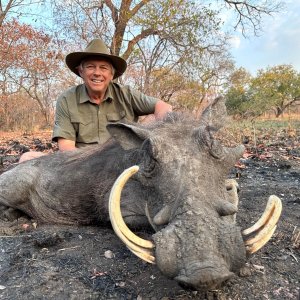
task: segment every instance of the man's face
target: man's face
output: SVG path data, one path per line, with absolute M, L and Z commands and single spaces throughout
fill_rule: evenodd
M 111 64 L 107 61 L 100 58 L 94 58 L 92 59 L 88 59 L 83 62 L 79 68 L 79 73 L 83 80 L 86 86 L 89 93 L 92 94 L 105 94 L 105 93 L 110 82 L 113 78 L 113 69 Z

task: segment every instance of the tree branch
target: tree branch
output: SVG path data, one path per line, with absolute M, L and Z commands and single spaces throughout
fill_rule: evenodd
M 105 4 L 107 5 L 111 12 L 113 21 L 116 24 L 118 21 L 118 10 L 114 5 L 111 0 L 104 0 Z
M 251 4 L 251 1 L 239 1 L 223 0 L 227 5 L 235 10 L 237 14 L 237 21 L 234 27 L 235 31 L 241 25 L 243 35 L 246 36 L 246 28 L 249 23 L 253 28 L 254 33 L 256 36 L 261 28 L 260 24 L 263 15 L 271 15 L 276 12 L 282 10 L 283 6 L 282 2 L 277 3 L 273 1 L 266 0 L 262 5 L 256 4 L 258 5 Z
M 130 12 L 131 17 L 135 16 L 136 13 L 139 12 L 140 9 L 145 5 L 151 1 L 152 0 L 142 0 L 144 1 L 139 2 Z
M 159 31 L 155 29 L 150 28 L 145 30 L 144 30 L 139 34 L 134 37 L 131 41 L 129 41 L 127 48 L 122 56 L 125 60 L 127 60 L 131 53 L 134 47 L 138 42 L 147 37 L 153 35 L 158 35 L 159 33 Z

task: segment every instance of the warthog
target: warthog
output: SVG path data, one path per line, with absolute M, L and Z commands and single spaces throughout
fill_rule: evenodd
M 169 115 L 164 121 L 146 126 L 137 124 L 119 123 L 107 125 L 113 139 L 103 146 L 77 151 L 57 153 L 22 163 L 0 176 L 0 202 L 2 206 L 2 216 L 15 209 L 26 213 L 41 223 L 76 224 L 102 224 L 110 220 L 115 231 L 133 253 L 151 263 L 156 263 L 162 273 L 184 285 L 197 289 L 209 289 L 217 287 L 241 268 L 246 260 L 247 253 L 253 253 L 265 244 L 273 234 L 280 214 L 281 204 L 280 199 L 271 195 L 265 212 L 256 224 L 242 232 L 235 222 L 235 215 L 237 211 L 237 186 L 235 181 L 227 179 L 229 171 L 245 150 L 243 146 L 232 148 L 223 147 L 212 135 L 225 121 L 225 105 L 222 98 L 218 98 L 205 111 L 200 121 L 174 114 Z M 149 226 L 150 223 L 156 232 L 152 235 L 152 241 L 144 240 L 134 235 L 128 227 Z M 120 205 L 121 190 L 123 199 Z

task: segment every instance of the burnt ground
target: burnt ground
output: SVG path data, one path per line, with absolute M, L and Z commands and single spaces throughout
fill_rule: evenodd
M 279 143 L 253 151 L 249 145 L 248 154 L 231 173 L 230 177 L 237 178 L 240 185 L 240 202 L 237 221 L 242 228 L 247 228 L 258 219 L 265 207 L 269 195 L 276 194 L 283 200 L 283 212 L 276 231 L 269 243 L 250 258 L 241 272 L 218 290 L 204 292 L 185 290 L 175 282 L 164 277 L 155 266 L 143 262 L 132 254 L 118 239 L 111 228 L 40 225 L 31 220 L 20 218 L 16 223 L 4 222 L 0 223 L 0 299 L 153 299 L 209 299 L 231 300 L 246 299 L 268 299 L 272 300 L 299 299 L 300 259 L 300 152 L 299 142 Z M 14 144 L 23 145 L 15 140 L 2 138 L 0 146 L 2 172 L 12 163 L 16 161 L 21 150 L 16 150 Z M 27 137 L 26 143 L 31 148 L 44 144 L 42 151 L 52 150 L 54 146 L 44 137 L 34 142 L 33 138 Z M 137 232 L 144 237 L 150 236 L 150 232 Z

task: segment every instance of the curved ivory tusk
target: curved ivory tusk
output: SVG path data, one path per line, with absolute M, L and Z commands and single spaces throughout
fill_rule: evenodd
M 235 179 L 227 179 L 225 182 L 225 186 L 228 194 L 230 197 L 230 202 L 236 206 L 237 207 L 238 207 L 239 197 L 238 199 L 239 186 Z
M 236 180 L 234 179 L 226 179 L 225 182 L 226 189 L 233 189 L 233 187 L 236 191 L 237 193 L 239 185 L 238 184 Z
M 122 217 L 120 206 L 121 191 L 129 178 L 139 170 L 139 166 L 133 166 L 133 167 L 126 169 L 118 178 L 114 184 L 110 194 L 109 203 L 109 214 L 113 229 L 117 235 L 126 245 L 134 254 L 150 263 L 154 263 L 155 259 L 150 249 L 154 248 L 154 245 L 151 241 L 142 239 L 133 233 L 127 226 L 124 221 Z
M 276 224 L 262 239 L 256 242 L 250 246 L 246 246 L 246 249 L 249 254 L 252 254 L 256 252 L 266 244 L 270 239 L 275 231 L 277 227 Z
M 128 228 L 123 219 L 121 214 L 120 203 L 121 192 L 125 184 L 129 178 L 139 170 L 139 166 L 133 166 L 133 167 L 126 169 L 118 178 L 114 184 L 110 195 L 109 202 L 109 210 L 110 220 L 119 228 L 126 238 L 138 245 L 145 248 L 150 248 L 148 249 L 154 248 L 154 244 L 150 241 L 141 238 L 137 236 Z
M 281 214 L 282 208 L 282 204 L 280 198 L 272 194 L 269 198 L 266 208 L 263 214 L 259 220 L 252 226 L 250 228 L 246 229 L 242 232 L 244 236 L 252 233 L 256 231 L 266 224 L 272 222 L 273 226 L 276 224 Z
M 135 244 L 131 241 L 127 239 L 127 238 L 121 231 L 117 226 L 116 228 L 114 228 L 117 235 L 125 244 L 130 251 L 140 258 L 146 261 L 147 262 L 154 264 L 155 262 L 155 257 L 153 256 L 153 252 L 152 250 L 141 247 Z
M 154 264 L 155 264 L 155 257 L 150 253 L 148 253 L 144 251 L 141 252 L 137 251 L 134 250 L 129 248 L 130 251 L 137 256 L 143 260 L 149 263 Z
M 243 236 L 257 231 L 257 233 L 254 237 L 247 240 L 245 242 L 247 252 L 251 254 L 257 251 L 267 243 L 272 236 L 276 229 L 276 225 L 278 221 L 281 214 L 282 208 L 282 204 L 280 199 L 272 194 L 269 198 L 265 211 L 260 219 L 251 227 L 243 231 Z

